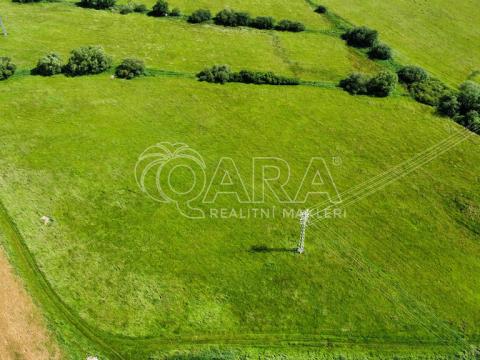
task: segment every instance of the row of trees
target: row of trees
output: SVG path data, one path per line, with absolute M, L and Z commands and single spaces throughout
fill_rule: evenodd
M 62 73 L 68 76 L 77 76 L 101 73 L 111 68 L 112 62 L 112 58 L 106 54 L 102 47 L 96 46 L 87 46 L 76 49 L 72 51 L 67 63 L 63 65 L 61 57 L 55 53 L 50 53 L 41 58 L 37 63 L 36 67 L 30 71 L 32 75 L 51 76 Z M 116 68 L 115 73 L 118 78 L 130 79 L 145 74 L 145 64 L 140 60 L 127 58 Z M 14 74 L 16 67 L 11 61 L 11 59 L 6 57 L 0 57 L 0 80 L 5 80 Z
M 371 59 L 387 60 L 392 58 L 392 51 L 390 47 L 385 44 L 379 42 L 378 37 L 378 33 L 377 31 L 364 26 L 351 28 L 341 36 L 346 41 L 349 46 L 360 48 L 368 48 L 368 54 Z
M 196 75 L 199 81 L 205 81 L 207 82 L 224 84 L 228 82 L 237 82 L 249 84 L 260 84 L 277 85 L 299 85 L 300 81 L 295 78 L 291 78 L 277 75 L 272 72 L 265 72 L 242 70 L 239 72 L 232 72 L 230 68 L 226 65 L 217 65 L 203 70 Z

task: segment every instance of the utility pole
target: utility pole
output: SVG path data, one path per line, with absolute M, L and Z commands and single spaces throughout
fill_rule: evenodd
M 299 245 L 296 251 L 300 254 L 304 253 L 304 245 L 306 228 L 308 223 L 308 219 L 310 215 L 310 210 L 306 209 L 307 210 L 302 211 L 300 215 L 300 222 L 301 228 Z
M 0 16 L 0 27 L 2 30 L 4 36 L 5 36 L 9 35 L 7 33 L 7 31 L 5 27 L 1 18 Z

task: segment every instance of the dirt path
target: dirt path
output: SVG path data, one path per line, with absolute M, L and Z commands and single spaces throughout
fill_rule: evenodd
M 5 255 L 3 248 L 0 247 L 0 359 L 5 360 L 21 359 L 30 360 L 57 359 L 61 358 L 58 347 L 53 341 L 45 326 L 42 318 L 38 310 L 34 305 L 31 299 L 23 287 L 19 278 L 14 273 Z

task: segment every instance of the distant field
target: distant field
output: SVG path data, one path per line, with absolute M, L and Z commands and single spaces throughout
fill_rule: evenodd
M 331 10 L 358 25 L 365 25 L 378 29 L 381 39 L 390 45 L 396 50 L 395 54 L 401 62 L 415 64 L 425 67 L 435 76 L 454 85 L 464 82 L 472 72 L 480 70 L 480 26 L 480 8 L 476 0 L 465 0 L 454 2 L 447 0 L 424 1 L 408 0 L 391 0 L 377 1 L 373 0 L 355 1 L 346 1 L 326 0 L 321 2 L 328 6 Z
M 246 68 L 255 70 L 274 71 L 281 74 L 294 75 L 310 80 L 332 80 L 337 81 L 348 74 L 352 69 L 370 71 L 374 70 L 374 65 L 350 50 L 341 42 L 334 38 L 320 34 L 281 34 L 277 32 L 259 31 L 251 29 L 231 29 L 210 25 L 191 25 L 179 20 L 157 19 L 142 15 L 132 14 L 125 16 L 92 10 L 87 10 L 66 4 L 48 4 L 24 5 L 12 4 L 6 0 L 1 0 L 2 8 L 2 16 L 10 34 L 8 38 L 2 40 L 2 51 L 7 54 L 11 54 L 18 66 L 22 68 L 31 68 L 41 56 L 50 51 L 55 51 L 67 58 L 69 51 L 78 46 L 91 44 L 102 45 L 118 62 L 125 57 L 137 57 L 143 59 L 149 67 L 176 71 L 197 72 L 207 66 L 226 63 L 236 69 Z

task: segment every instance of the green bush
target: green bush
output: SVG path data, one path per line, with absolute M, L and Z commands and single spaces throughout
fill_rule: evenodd
M 305 26 L 302 23 L 285 19 L 284 20 L 280 20 L 276 26 L 275 25 L 275 30 L 282 31 L 297 32 L 301 32 L 305 30 Z
M 389 96 L 391 92 L 395 89 L 398 79 L 396 74 L 386 71 L 382 71 L 370 79 L 367 84 L 367 91 L 368 95 L 379 97 L 384 97 Z
M 21 3 L 34 3 L 42 1 L 40 0 L 12 0 L 12 2 Z
M 447 87 L 440 81 L 432 78 L 428 78 L 427 80 L 421 82 L 417 82 L 410 85 L 409 88 L 410 93 L 415 100 L 421 103 L 433 106 L 437 106 L 440 100 L 444 95 L 448 95 L 449 91 Z
M 169 15 L 173 17 L 179 17 L 183 14 L 181 14 L 181 10 L 180 9 L 176 7 L 171 10 Z
M 365 48 L 372 47 L 376 42 L 378 37 L 378 33 L 377 31 L 364 26 L 360 27 L 356 27 L 349 30 L 341 36 L 347 43 L 350 46 L 361 48 Z
M 263 16 L 259 16 L 251 20 L 249 26 L 259 29 L 273 29 L 275 24 L 275 21 L 273 17 Z
M 321 5 L 319 5 L 315 10 L 316 13 L 323 14 L 327 12 L 327 8 L 325 6 Z
M 428 79 L 428 75 L 426 71 L 420 67 L 414 66 L 403 66 L 397 73 L 400 82 L 408 85 L 419 82 L 422 82 Z
M 134 3 L 133 6 L 133 11 L 137 13 L 144 13 L 148 12 L 146 5 L 139 3 Z
M 438 108 L 439 113 L 451 117 L 455 117 L 459 111 L 459 103 L 458 98 L 456 95 L 452 94 L 446 94 L 448 95 L 443 95 L 439 100 L 437 110 Z
M 299 80 L 295 78 L 290 78 L 282 76 L 276 75 L 272 72 L 258 72 L 246 70 L 241 70 L 240 72 L 231 74 L 229 81 L 233 82 L 237 82 L 250 84 L 254 84 L 285 85 L 299 85 Z
M 116 2 L 116 0 L 81 0 L 79 4 L 82 7 L 87 8 L 91 8 L 99 10 L 110 9 L 114 7 Z
M 62 61 L 60 57 L 55 53 L 49 53 L 43 57 L 38 61 L 37 66 L 30 72 L 34 75 L 51 76 L 62 72 Z
M 394 90 L 397 83 L 397 78 L 396 74 L 384 71 L 373 76 L 369 76 L 364 74 L 356 73 L 351 74 L 347 78 L 342 80 L 339 85 L 343 89 L 353 95 L 362 95 L 366 94 L 371 96 L 382 97 L 388 96 Z
M 208 82 L 225 84 L 227 82 L 237 82 L 251 84 L 287 85 L 297 85 L 301 82 L 296 78 L 292 78 L 276 75 L 272 72 L 259 72 L 246 70 L 242 70 L 237 73 L 231 72 L 230 68 L 226 65 L 216 65 L 210 68 L 207 68 L 198 73 L 197 77 L 199 81 L 204 81 Z
M 367 94 L 367 84 L 370 79 L 370 77 L 364 74 L 358 73 L 353 73 L 346 78 L 340 81 L 339 86 L 346 91 L 353 95 L 358 95 Z
M 70 76 L 75 76 L 91 74 L 97 74 L 103 72 L 111 67 L 112 60 L 100 46 L 86 46 L 73 50 L 68 62 L 64 68 L 65 73 Z
M 390 47 L 385 44 L 379 43 L 375 43 L 370 49 L 368 53 L 369 57 L 369 58 L 373 59 L 386 60 L 391 59 L 392 55 L 392 51 Z
M 164 17 L 168 15 L 168 11 L 169 7 L 168 2 L 167 2 L 164 0 L 157 0 L 157 1 L 154 5 L 151 12 L 150 13 L 151 16 L 158 17 Z
M 8 79 L 10 77 L 15 73 L 16 67 L 11 61 L 11 59 L 7 57 L 0 57 L 0 81 Z
M 226 65 L 216 65 L 210 68 L 206 68 L 200 72 L 196 75 L 199 81 L 204 81 L 213 83 L 217 83 L 224 84 L 229 81 L 231 76 L 231 72 L 230 68 Z
M 461 114 L 466 114 L 471 111 L 480 112 L 480 85 L 472 81 L 465 81 L 460 87 L 460 92 L 458 96 L 459 105 L 459 110 Z
M 239 12 L 229 9 L 224 9 L 217 13 L 214 19 L 215 24 L 220 25 L 232 27 L 241 26 L 248 26 L 250 22 L 250 15 L 245 12 Z
M 123 60 L 121 64 L 117 67 L 115 73 L 116 77 L 126 79 L 131 79 L 145 74 L 145 66 L 143 61 L 136 59 L 128 58 Z
M 132 4 L 124 4 L 126 5 L 121 5 L 117 6 L 117 9 L 120 14 L 125 15 L 134 12 L 134 8 Z
M 189 16 L 187 21 L 191 23 L 200 23 L 208 21 L 211 19 L 211 14 L 210 10 L 206 9 L 199 9 L 197 10 L 196 10 Z

